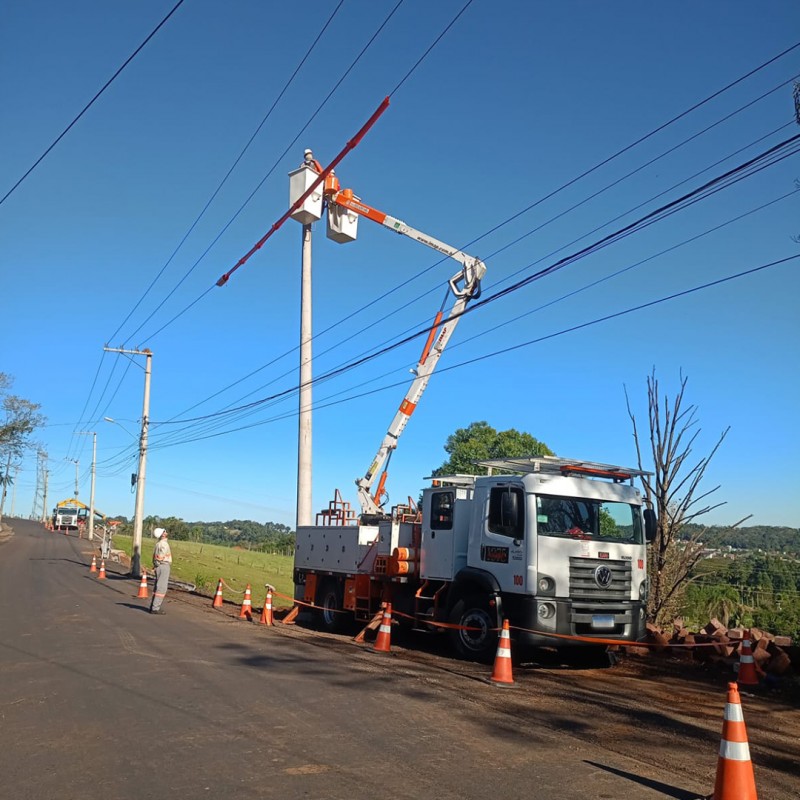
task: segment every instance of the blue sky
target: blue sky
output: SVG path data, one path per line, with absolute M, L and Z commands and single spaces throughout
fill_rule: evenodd
M 327 164 L 464 6 L 463 0 L 405 0 L 285 156 L 280 158 L 397 3 L 346 0 L 209 208 L 189 231 L 338 3 L 319 0 L 303 7 L 250 0 L 229 3 L 187 1 L 0 208 L 1 370 L 15 377 L 14 393 L 40 403 L 49 423 L 38 438 L 49 454 L 50 502 L 72 496 L 78 458 L 81 498 L 88 501 L 91 440 L 75 431 L 98 432 L 97 506 L 106 513 L 133 516 L 134 437 L 142 411 L 143 363 L 103 352 L 103 346 L 150 347 L 154 351 L 146 513 L 195 520 L 246 518 L 295 525 L 297 398 L 294 394 L 216 426 L 176 423 L 293 389 L 297 382 L 301 227 L 291 220 L 223 287 L 207 292 L 288 207 L 288 177 L 308 146 Z M 336 172 L 364 201 L 487 261 L 484 296 L 568 254 L 797 133 L 790 82 L 800 73 L 800 47 L 493 233 L 483 234 L 798 41 L 800 10 L 796 2 L 684 4 L 473 2 L 392 96 L 391 107 Z M 664 392 L 674 395 L 681 370 L 689 376 L 687 399 L 699 407 L 698 458 L 729 424 L 732 430 L 708 472 L 707 485 L 723 505 L 707 521 L 800 525 L 796 481 L 800 260 L 522 348 L 514 346 L 800 252 L 799 156 L 795 155 L 465 317 L 392 459 L 388 488 L 393 503 L 418 494 L 425 476 L 443 461 L 446 436 L 475 420 L 531 432 L 560 455 L 631 465 L 636 460 L 622 386 L 627 386 L 641 423 L 646 416 L 645 376 L 655 367 Z M 0 95 L 5 123 L 0 129 L 0 197 L 8 191 L 175 4 L 161 0 L 10 3 L 0 21 Z M 431 321 L 456 264 L 440 263 L 433 252 L 362 219 L 357 243 L 337 245 L 314 231 L 315 374 L 322 374 Z M 314 388 L 314 510 L 323 509 L 337 487 L 355 504 L 354 480 L 365 472 L 394 414 L 422 345 L 418 339 Z M 22 461 L 15 500 L 17 513 L 31 513 L 36 458 Z M 713 128 L 583 204 L 590 196 L 718 121 Z M 662 256 L 651 256 L 744 214 L 749 215 Z M 591 283 L 648 258 L 647 262 L 589 288 Z M 782 83 L 782 88 L 721 121 Z

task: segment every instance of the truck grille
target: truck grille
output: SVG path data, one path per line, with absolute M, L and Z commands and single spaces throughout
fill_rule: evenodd
M 569 561 L 569 592 L 571 598 L 584 598 L 596 600 L 630 600 L 631 594 L 631 563 L 627 561 L 619 561 L 602 559 L 580 558 L 571 557 Z M 605 566 L 610 572 L 611 579 L 606 586 L 601 585 L 602 581 L 596 581 L 597 569 Z M 601 573 L 598 577 L 602 578 L 605 573 Z

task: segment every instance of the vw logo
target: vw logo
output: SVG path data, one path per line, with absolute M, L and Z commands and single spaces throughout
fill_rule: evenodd
M 611 584 L 613 576 L 608 566 L 603 565 L 596 568 L 594 574 L 594 579 L 599 588 L 606 588 Z

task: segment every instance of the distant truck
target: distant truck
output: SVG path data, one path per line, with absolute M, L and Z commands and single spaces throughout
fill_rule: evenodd
M 61 531 L 76 530 L 84 530 L 89 520 L 90 508 L 75 497 L 58 502 L 53 510 L 51 519 L 53 528 Z M 107 517 L 95 508 L 95 520 L 104 522 Z
M 59 504 L 53 510 L 52 523 L 55 530 L 69 530 L 78 529 L 88 518 L 88 511 L 85 507 L 74 505 L 63 505 Z
M 433 485 L 423 491 L 421 513 L 409 506 L 395 507 L 391 516 L 371 524 L 318 525 L 298 528 L 294 576 L 300 597 L 319 606 L 318 619 L 327 631 L 339 630 L 347 615 L 367 623 L 384 602 L 391 602 L 403 619 L 423 629 L 429 621 L 451 623 L 459 627 L 447 629 L 456 651 L 464 658 L 488 661 L 496 650 L 498 628 L 506 617 L 512 626 L 525 629 L 515 637 L 522 645 L 558 647 L 591 646 L 593 638 L 635 642 L 644 636 L 647 593 L 646 545 L 655 534 L 655 518 L 651 510 L 643 510 L 641 493 L 632 485 L 640 471 L 605 464 L 544 457 L 480 462 L 494 473 L 483 477 L 460 475 L 433 479 Z M 347 521 L 336 508 L 328 520 Z M 582 637 L 578 641 L 548 634 Z

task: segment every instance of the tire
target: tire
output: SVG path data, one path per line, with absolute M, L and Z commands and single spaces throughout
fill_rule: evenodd
M 344 627 L 346 615 L 342 613 L 343 608 L 342 591 L 340 582 L 333 579 L 327 579 L 322 585 L 318 593 L 316 602 L 319 608 L 316 612 L 317 625 L 320 629 L 329 633 L 339 633 Z
M 490 610 L 488 598 L 484 594 L 467 595 L 458 600 L 453 607 L 449 619 L 451 623 L 472 630 L 450 630 L 451 642 L 459 657 L 468 660 L 489 663 L 495 656 L 497 647 L 498 637 L 496 616 Z

